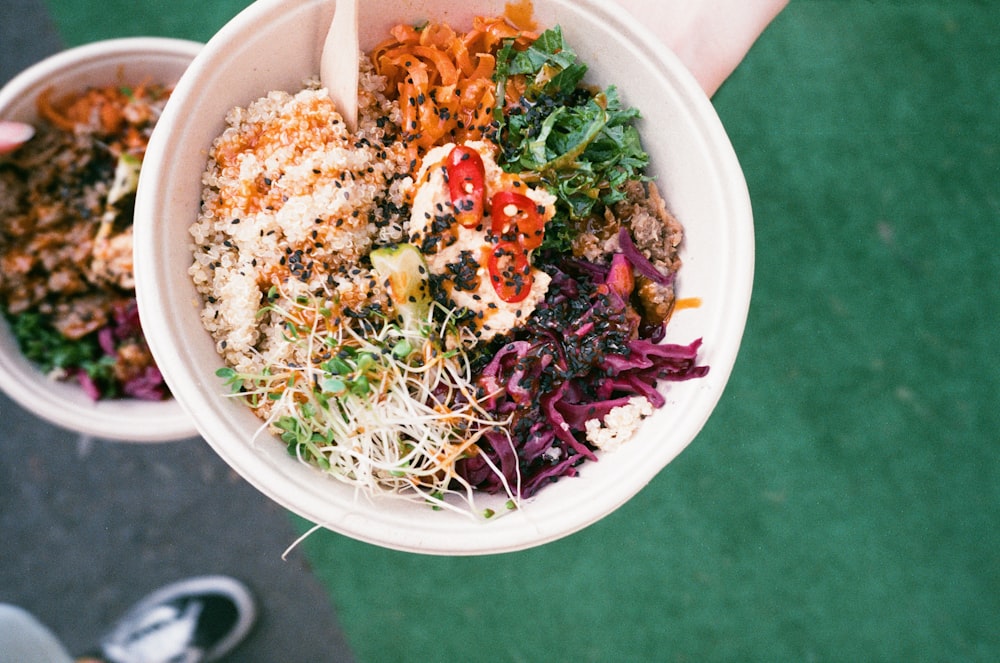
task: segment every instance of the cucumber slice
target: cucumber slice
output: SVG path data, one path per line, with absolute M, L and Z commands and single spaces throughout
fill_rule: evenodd
M 417 247 L 411 244 L 404 243 L 393 246 L 377 249 L 371 252 L 370 257 L 374 270 L 383 282 L 387 284 L 394 310 L 406 329 L 420 329 L 428 323 L 431 300 L 426 261 Z

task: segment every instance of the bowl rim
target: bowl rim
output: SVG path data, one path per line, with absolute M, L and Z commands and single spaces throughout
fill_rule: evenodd
M 7 321 L 1 320 L 0 337 L 12 352 L 0 352 L 0 389 L 13 401 L 36 417 L 78 434 L 119 442 L 165 442 L 189 438 L 199 435 L 194 422 L 176 399 L 155 402 L 129 399 L 90 400 L 78 385 L 58 382 L 50 379 L 20 353 Z M 34 94 L 52 77 L 72 75 L 72 72 L 127 62 L 129 58 L 140 56 L 163 60 L 183 58 L 193 61 L 204 45 L 190 40 L 165 37 L 134 36 L 102 40 L 65 49 L 44 58 L 25 68 L 0 87 L 0 117 L 7 117 L 26 96 Z M 12 119 L 25 119 L 22 112 Z
M 90 63 L 102 61 L 127 55 L 146 55 L 189 56 L 193 60 L 204 47 L 203 43 L 187 39 L 158 36 L 132 36 L 100 40 L 66 48 L 50 55 L 30 65 L 16 74 L 0 88 L 0 107 L 6 107 L 10 102 L 35 86 L 36 81 L 42 80 L 54 73 L 84 66 Z
M 697 436 L 722 394 L 736 360 L 748 313 L 754 266 L 753 222 L 748 189 L 734 150 L 711 103 L 688 70 L 639 21 L 595 0 L 549 0 L 546 4 L 567 11 L 585 11 L 616 31 L 634 37 L 633 46 L 673 83 L 710 154 L 709 161 L 725 185 L 721 204 L 739 224 L 739 246 L 726 268 L 740 277 L 726 281 L 733 305 L 725 310 L 725 329 L 734 331 L 734 342 L 717 348 L 710 373 L 712 383 L 698 394 L 699 411 L 683 420 L 685 431 L 690 433 L 679 448 L 664 451 L 656 459 L 655 470 L 598 498 L 582 512 L 567 513 L 563 522 L 539 524 L 532 516 L 533 505 L 474 530 L 455 533 L 432 527 L 415 533 L 403 519 L 381 514 L 370 519 L 363 509 L 309 502 L 320 493 L 321 474 L 310 486 L 298 486 L 254 449 L 251 439 L 231 440 L 232 416 L 204 400 L 206 381 L 211 377 L 206 369 L 190 368 L 195 354 L 180 342 L 183 334 L 149 339 L 155 356 L 163 356 L 165 376 L 191 411 L 197 411 L 196 423 L 203 437 L 238 474 L 280 505 L 321 527 L 379 546 L 418 553 L 445 555 L 490 554 L 520 550 L 565 537 L 603 518 L 635 495 Z M 144 218 L 158 209 L 168 194 L 158 189 L 144 189 L 141 182 L 137 209 L 136 250 L 143 255 L 145 270 L 136 273 L 140 309 L 169 326 L 169 311 L 161 305 L 157 285 L 167 280 L 172 271 L 155 257 L 157 238 Z M 257 0 L 223 27 L 209 42 L 178 85 L 178 94 L 186 104 L 210 75 L 200 70 L 214 58 L 233 59 L 230 47 L 255 20 L 266 19 L 287 8 L 280 0 Z M 170 139 L 184 133 L 171 119 L 165 131 L 155 137 L 150 151 L 164 152 Z M 156 159 L 146 181 L 170 179 L 169 165 Z M 323 0 L 301 3 L 299 11 L 322 11 Z M 166 111 L 178 117 L 191 110 L 179 104 Z M 571 480 L 546 489 L 551 491 L 569 484 Z M 203 152 L 207 145 L 191 146 Z

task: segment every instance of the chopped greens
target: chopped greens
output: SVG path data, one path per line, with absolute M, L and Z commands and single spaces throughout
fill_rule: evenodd
M 501 147 L 501 165 L 510 172 L 533 172 L 558 199 L 557 213 L 546 231 L 546 248 L 565 251 L 572 236 L 571 222 L 589 217 L 598 205 L 611 205 L 624 199 L 623 186 L 628 180 L 645 179 L 644 172 L 649 160 L 633 122 L 640 117 L 637 110 L 623 106 L 614 86 L 595 93 L 581 84 L 587 68 L 565 42 L 560 27 L 545 31 L 529 48 L 518 51 L 509 40 L 498 53 L 495 77 L 498 102 L 493 114 L 499 125 L 498 137 Z M 513 101 L 506 95 L 514 76 L 523 76 L 525 81 L 519 99 Z
M 117 381 L 114 374 L 115 357 L 105 353 L 101 346 L 96 333 L 74 340 L 67 338 L 54 327 L 45 315 L 35 311 L 29 311 L 14 315 L 7 312 L 6 316 L 12 332 L 26 358 L 36 363 L 45 374 L 59 373 L 68 377 L 82 372 L 107 398 L 117 396 Z

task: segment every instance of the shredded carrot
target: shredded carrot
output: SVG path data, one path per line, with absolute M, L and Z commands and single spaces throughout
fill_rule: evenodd
M 75 128 L 75 123 L 54 106 L 51 99 L 52 89 L 48 88 L 38 95 L 37 106 L 39 114 L 42 118 L 58 128 L 71 133 Z
M 132 89 L 128 89 L 115 85 L 89 88 L 81 92 L 67 95 L 59 99 L 53 99 L 51 87 L 38 95 L 36 105 L 40 117 L 59 129 L 68 132 L 85 131 L 94 132 L 106 137 L 114 137 L 113 151 L 124 152 L 140 156 L 144 153 L 151 127 L 157 118 L 149 112 L 149 102 L 162 100 L 169 91 L 143 83 Z
M 487 19 L 480 16 L 474 20 L 472 31 L 461 35 L 445 24 L 431 23 L 419 28 L 407 25 L 398 25 L 391 30 L 391 37 L 373 50 L 372 58 L 377 73 L 387 78 L 388 90 L 398 92 L 404 135 L 412 160 L 418 160 L 432 147 L 451 141 L 479 140 L 489 133 L 493 123 L 493 109 L 496 104 L 496 89 L 492 80 L 496 54 L 506 39 L 513 39 L 516 48 L 524 48 L 537 38 L 536 34 L 518 29 L 501 17 Z

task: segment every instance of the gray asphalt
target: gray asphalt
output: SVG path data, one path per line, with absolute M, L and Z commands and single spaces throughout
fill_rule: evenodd
M 132 603 L 161 585 L 189 576 L 216 573 L 232 575 L 249 584 L 260 603 L 260 616 L 253 634 L 226 660 L 245 662 L 349 661 L 353 660 L 336 618 L 330 597 L 313 576 L 302 553 L 294 549 L 285 560 L 281 555 L 297 535 L 289 514 L 256 491 L 228 468 L 201 438 L 162 444 L 132 444 L 85 438 L 49 425 L 0 396 L 0 601 L 21 605 L 50 627 L 74 654 L 87 651 Z M 5 14 L 18 14 L 18 21 L 0 21 L 0 86 L 28 65 L 63 48 L 41 0 L 3 0 Z

